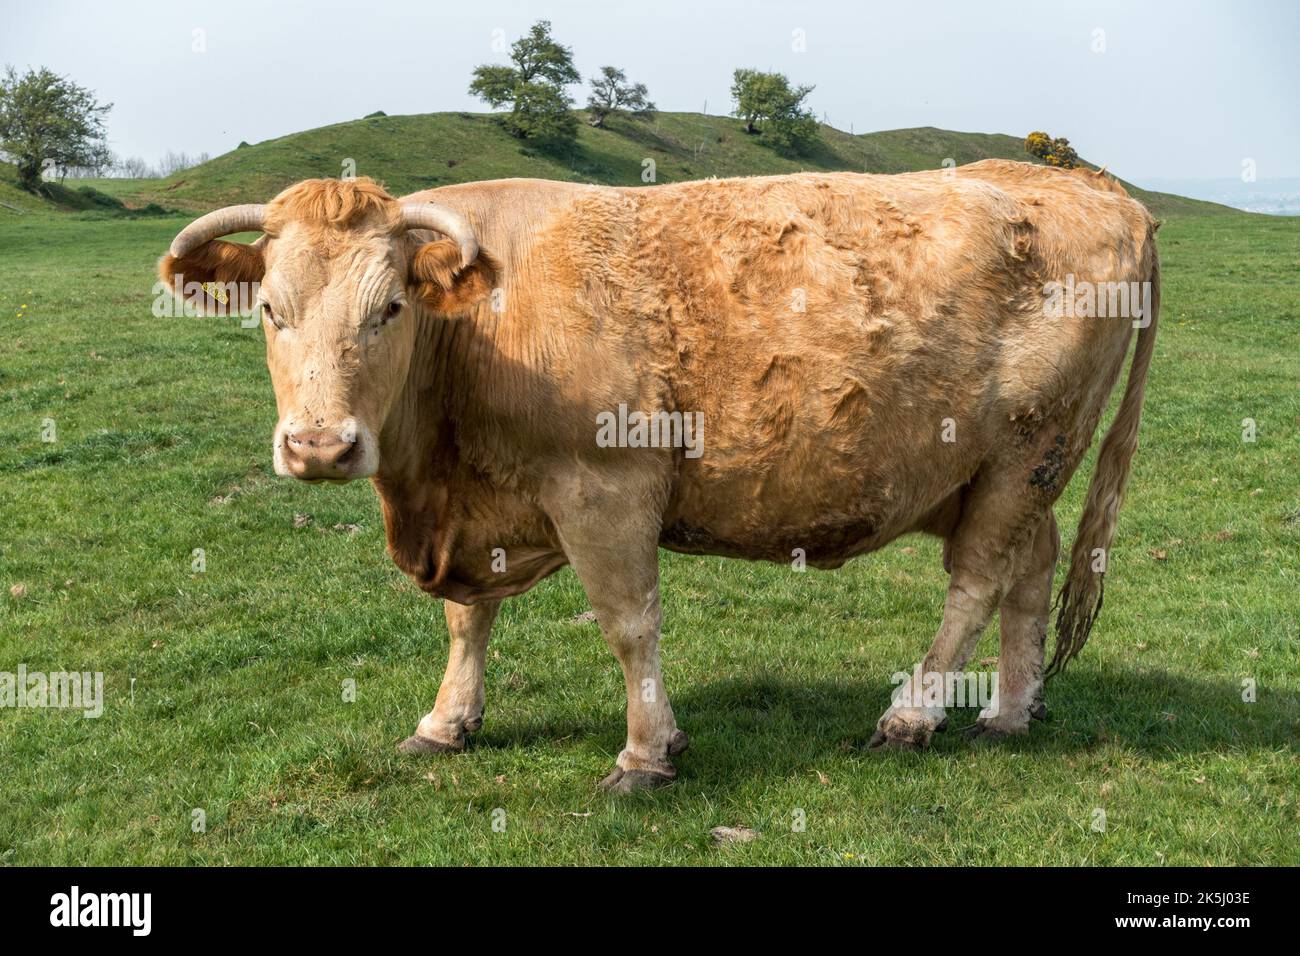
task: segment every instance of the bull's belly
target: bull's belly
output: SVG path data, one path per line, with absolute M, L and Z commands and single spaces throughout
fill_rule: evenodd
M 880 530 L 871 520 L 850 516 L 838 521 L 831 519 L 819 526 L 799 529 L 781 529 L 767 533 L 716 532 L 706 527 L 694 526 L 679 518 L 664 529 L 660 539 L 661 546 L 674 552 L 790 563 L 801 560 L 817 568 L 837 568 L 851 558 L 883 547 L 903 532 L 899 530 L 888 532 Z
M 961 471 L 935 467 L 924 476 L 907 467 L 892 475 L 869 470 L 857 474 L 835 473 L 830 467 L 814 477 L 806 473 L 759 477 L 729 476 L 712 481 L 687 473 L 664 522 L 660 545 L 672 551 L 789 563 L 800 559 L 817 568 L 836 568 L 851 558 L 876 550 L 905 534 L 919 530 L 944 535 L 956 521 L 961 493 L 970 477 Z

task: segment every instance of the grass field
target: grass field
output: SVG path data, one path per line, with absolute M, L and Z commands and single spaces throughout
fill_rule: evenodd
M 1050 720 L 1010 743 L 972 746 L 950 731 L 926 755 L 866 752 L 864 745 L 892 689 L 888 676 L 922 656 L 937 625 L 945 586 L 936 542 L 913 537 L 833 573 L 665 555 L 665 675 L 679 721 L 693 742 L 672 788 L 619 800 L 595 790 L 624 741 L 623 681 L 568 570 L 504 606 L 488 656 L 486 724 L 468 753 L 436 759 L 400 758 L 392 748 L 433 704 L 448 641 L 439 603 L 416 591 L 386 558 L 376 498 L 368 484 L 315 488 L 273 478 L 269 450 L 275 415 L 260 333 L 230 320 L 152 317 L 153 264 L 183 219 L 110 220 L 34 210 L 0 220 L 0 670 L 92 670 L 106 674 L 106 711 L 96 720 L 69 711 L 0 709 L 0 864 L 566 863 L 797 864 L 1295 864 L 1300 862 L 1300 597 L 1300 221 L 1236 215 L 1174 217 L 1161 232 L 1165 303 L 1140 450 L 1108 577 L 1105 612 L 1083 656 L 1047 689 Z M 748 825 L 761 833 L 753 843 L 714 847 L 708 833 L 716 825 Z M 1069 544 L 1090 461 L 1057 508 Z M 997 648 L 995 627 L 976 653 L 991 669 Z M 1257 441 L 1242 441 L 1242 419 L 1257 422 Z M 192 571 L 193 549 L 205 549 L 206 572 Z M 43 420 L 53 419 L 58 441 L 42 442 Z M 1257 701 L 1242 702 L 1245 679 L 1257 683 Z M 356 702 L 343 701 L 343 681 L 356 681 Z M 194 810 L 206 813 L 206 832 L 193 831 Z M 954 731 L 974 717 L 954 713 Z

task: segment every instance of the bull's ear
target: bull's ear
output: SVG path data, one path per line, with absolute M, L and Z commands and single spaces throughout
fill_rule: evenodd
M 491 257 L 481 250 L 470 265 L 462 268 L 460 264 L 462 253 L 460 246 L 452 240 L 444 239 L 421 244 L 412 257 L 410 265 L 410 281 L 423 303 L 436 313 L 449 316 L 465 315 L 478 303 L 490 297 L 495 286 L 497 271 Z
M 160 260 L 158 268 L 159 277 L 177 298 L 207 314 L 227 315 L 251 310 L 256 294 L 256 288 L 265 273 L 264 237 L 253 244 L 246 244 L 214 239 L 178 256 L 169 253 Z

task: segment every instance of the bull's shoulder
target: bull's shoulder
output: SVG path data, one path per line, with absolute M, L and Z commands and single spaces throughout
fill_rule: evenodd
M 618 192 L 611 187 L 537 179 L 514 178 L 449 185 L 421 191 L 402 197 L 401 202 L 434 202 L 447 205 L 468 218 L 474 226 L 482 244 L 485 238 L 501 242 L 506 239 L 536 234 L 582 203 L 612 198 Z
M 446 185 L 423 190 L 401 197 L 402 202 L 434 201 L 453 202 L 458 200 L 473 201 L 480 198 L 488 200 L 549 199 L 560 197 L 579 197 L 601 192 L 610 191 L 611 187 L 543 179 L 517 177 Z

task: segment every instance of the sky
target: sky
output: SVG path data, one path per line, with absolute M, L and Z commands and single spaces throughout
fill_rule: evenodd
M 89 87 L 114 107 L 107 120 L 111 147 L 119 154 L 155 161 L 167 150 L 218 155 L 236 146 L 382 111 L 392 114 L 488 109 L 466 92 L 475 65 L 505 62 L 505 48 L 537 19 L 550 19 L 557 39 L 571 48 L 584 78 L 611 63 L 646 85 L 660 110 L 728 113 L 731 72 L 741 66 L 784 72 L 796 83 L 816 85 L 807 102 L 826 122 L 856 132 L 919 126 L 1021 135 L 1038 128 L 1069 139 L 1081 155 L 1129 179 L 1238 178 L 1247 162 L 1260 180 L 1300 175 L 1300 3 L 1295 0 L 1126 0 L 946 2 L 668 0 L 540 2 L 409 0 L 268 0 L 79 2 L 0 0 L 0 64 L 49 68 Z M 580 106 L 586 97 L 586 85 L 571 90 Z

